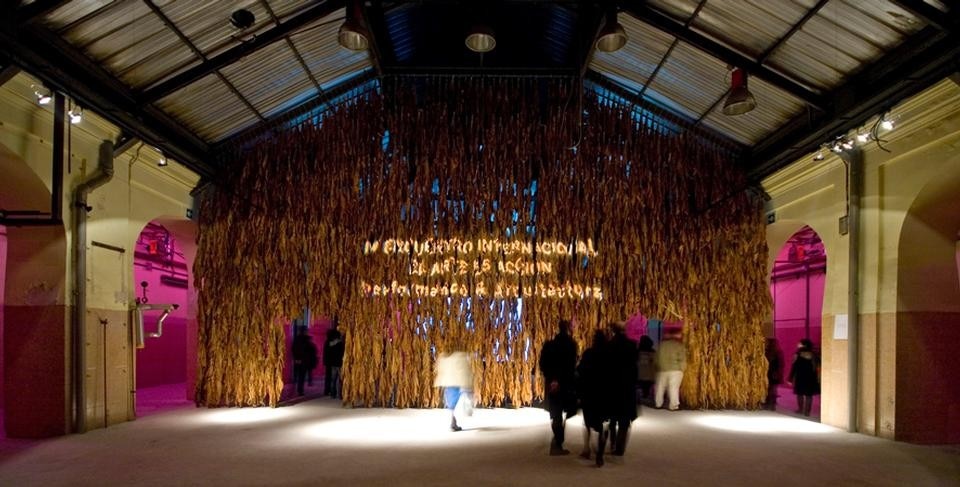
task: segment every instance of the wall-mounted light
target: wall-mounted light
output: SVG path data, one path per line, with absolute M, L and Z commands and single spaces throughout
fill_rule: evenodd
M 363 23 L 362 6 L 359 1 L 352 1 L 348 7 L 345 22 L 339 27 L 338 38 L 338 43 L 345 48 L 356 51 L 362 51 L 368 49 L 369 45 L 369 32 Z
M 618 21 L 616 12 L 612 12 L 605 16 L 604 24 L 598 35 L 596 42 L 596 49 L 603 52 L 613 52 L 622 48 L 627 43 L 628 38 L 624 29 Z
M 492 28 L 485 24 L 475 24 L 470 30 L 465 39 L 465 45 L 472 51 L 481 53 L 485 53 L 493 50 L 496 46 L 496 41 L 495 34 Z
M 69 120 L 71 124 L 78 124 L 82 121 L 83 113 L 82 107 L 75 106 L 68 111 Z
M 168 165 L 168 161 L 163 150 L 158 147 L 154 146 L 152 147 L 158 154 L 158 159 L 157 166 L 164 167 Z
M 38 105 L 48 105 L 52 100 L 52 94 L 50 90 L 43 86 L 39 86 L 33 85 L 35 95 Z

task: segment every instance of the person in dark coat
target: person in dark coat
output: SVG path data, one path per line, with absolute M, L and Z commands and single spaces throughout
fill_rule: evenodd
M 655 362 L 656 352 L 653 341 L 648 335 L 644 335 L 640 337 L 637 359 L 637 370 L 638 402 L 643 401 L 648 401 L 652 399 L 652 391 L 656 376 L 656 366 Z
M 559 325 L 559 331 L 555 337 L 545 342 L 542 348 L 539 360 L 539 368 L 544 378 L 547 404 L 550 413 L 553 436 L 549 455 L 563 455 L 570 454 L 568 450 L 563 449 L 565 426 L 565 413 L 567 418 L 571 417 L 576 414 L 577 408 L 575 385 L 575 370 L 577 363 L 577 345 L 572 336 L 572 323 L 568 320 L 560 320 Z
M 331 327 L 327 332 L 323 353 L 323 363 L 325 370 L 324 393 L 331 397 L 340 397 L 340 375 L 345 348 L 345 344 L 343 336 L 338 329 L 338 323 L 335 319 Z
M 776 338 L 766 338 L 765 355 L 768 363 L 767 374 L 768 388 L 764 408 L 772 411 L 776 409 L 776 404 L 778 395 L 777 390 L 783 379 L 783 355 Z
M 294 375 L 297 394 L 304 395 L 304 384 L 313 367 L 316 365 L 316 349 L 305 329 L 297 332 L 293 340 L 291 352 L 293 359 Z
M 637 416 L 637 407 L 635 385 L 637 374 L 637 344 L 628 338 L 625 333 L 625 326 L 621 323 L 611 323 L 609 326 L 611 338 L 607 347 L 606 357 L 609 362 L 610 402 L 609 407 L 610 423 L 609 434 L 613 454 L 619 456 L 624 454 L 630 426 Z
M 317 347 L 313 340 L 313 336 L 306 334 L 307 343 L 306 346 L 307 349 L 304 361 L 304 365 L 307 370 L 306 377 L 307 386 L 312 386 L 313 373 L 318 363 Z
M 812 406 L 813 396 L 820 394 L 820 382 L 819 373 L 820 365 L 818 356 L 814 350 L 812 342 L 808 339 L 802 339 L 798 344 L 798 349 L 793 361 L 788 380 L 793 386 L 794 391 L 797 396 L 798 404 L 797 413 L 801 413 L 806 416 L 810 416 Z
M 581 457 L 589 460 L 591 455 L 590 444 L 591 431 L 595 431 L 599 434 L 596 452 L 596 462 L 599 467 L 603 465 L 603 452 L 606 439 L 604 431 L 604 423 L 609 417 L 609 375 L 605 354 L 607 343 L 607 338 L 605 330 L 598 330 L 594 332 L 592 346 L 584 351 L 577 369 L 577 376 L 578 382 L 577 389 L 584 421 L 584 443 Z

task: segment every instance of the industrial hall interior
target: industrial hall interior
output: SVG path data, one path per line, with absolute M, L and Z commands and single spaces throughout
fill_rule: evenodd
M 960 486 L 960 3 L 953 0 L 7 0 L 0 5 L 0 485 L 533 485 L 793 485 Z

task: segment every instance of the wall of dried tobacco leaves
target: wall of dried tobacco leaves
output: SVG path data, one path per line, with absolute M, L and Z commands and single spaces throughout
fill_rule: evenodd
M 475 354 L 476 399 L 480 405 L 526 405 L 543 396 L 535 365 L 543 341 L 553 335 L 560 317 L 574 318 L 581 349 L 594 328 L 636 314 L 684 321 L 690 364 L 682 388 L 683 402 L 694 408 L 753 408 L 764 398 L 765 372 L 761 326 L 771 309 L 765 282 L 766 245 L 760 207 L 742 190 L 744 178 L 724 152 L 693 136 L 665 133 L 626 110 L 585 94 L 569 83 L 507 79 L 386 79 L 379 90 L 329 112 L 320 123 L 287 129 L 235 153 L 221 183 L 202 200 L 198 253 L 195 265 L 199 307 L 198 405 L 277 405 L 283 384 L 284 325 L 309 305 L 314 314 L 338 316 L 348 341 L 344 370 L 344 402 L 358 406 L 435 407 L 442 396 L 432 385 L 435 354 L 461 348 Z

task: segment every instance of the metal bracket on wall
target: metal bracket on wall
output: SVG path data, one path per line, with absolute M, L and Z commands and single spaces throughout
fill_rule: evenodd
M 126 252 L 124 248 L 108 244 L 96 241 L 91 241 L 91 245 L 93 246 L 102 248 L 116 252 L 122 254 Z

